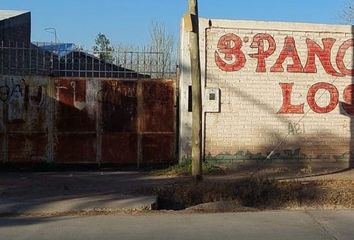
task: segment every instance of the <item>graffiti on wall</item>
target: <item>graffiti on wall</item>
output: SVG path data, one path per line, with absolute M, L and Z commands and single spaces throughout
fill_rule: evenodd
M 139 81 L 90 78 L 90 79 L 67 77 L 69 78 L 58 77 L 20 76 L 3 76 L 0 80 L 0 151 L 2 155 L 0 162 L 16 162 L 21 163 L 45 161 L 59 163 L 90 163 L 143 164 L 175 162 L 175 132 L 173 119 L 175 115 L 174 100 L 175 89 L 173 80 L 143 80 Z M 158 123 L 158 129 L 153 125 L 142 125 L 147 120 L 147 116 L 153 116 L 150 121 Z M 157 97 L 159 106 L 150 104 Z M 161 146 L 165 147 L 166 151 L 161 152 Z M 138 123 L 147 128 L 138 127 Z
M 38 84 L 31 84 L 26 80 L 24 78 L 18 79 L 11 78 L 3 81 L 0 84 L 0 99 L 2 103 L 8 105 L 8 121 L 10 122 L 20 120 L 25 120 L 27 115 L 29 115 L 34 108 L 44 108 L 46 101 L 46 86 Z
M 84 109 L 86 105 L 86 81 L 78 80 L 73 81 L 61 80 L 56 80 L 55 84 L 56 96 L 56 100 L 61 103 L 74 107 L 80 111 Z
M 83 79 L 60 78 L 54 79 L 55 119 L 55 127 L 60 132 L 90 131 L 94 132 L 96 125 L 96 119 L 97 105 L 96 101 L 98 84 L 96 80 L 87 81 Z
M 343 42 L 338 49 L 335 62 L 338 70 L 335 69 L 331 61 L 331 57 L 332 49 L 337 39 L 327 38 L 322 39 L 322 47 L 312 39 L 308 38 L 306 40 L 307 52 L 308 52 L 306 64 L 304 66 L 300 59 L 294 37 L 288 36 L 285 37 L 282 49 L 274 64 L 269 69 L 270 72 L 285 72 L 283 65 L 286 59 L 290 57 L 293 61 L 293 64 L 288 64 L 286 71 L 290 73 L 317 73 L 317 68 L 315 58 L 317 55 L 326 73 L 331 75 L 341 77 L 354 75 L 354 70 L 347 67 L 345 61 L 345 57 L 349 48 L 354 47 L 354 39 L 349 39 Z M 229 72 L 241 70 L 245 66 L 247 61 L 245 53 L 242 51 L 243 41 L 240 37 L 232 33 L 228 33 L 220 38 L 217 45 L 217 50 L 215 53 L 215 61 L 217 65 L 221 70 Z M 271 34 L 263 33 L 254 35 L 250 48 L 255 48 L 258 52 L 248 55 L 252 58 L 256 58 L 257 62 L 256 72 L 267 72 L 266 59 L 273 55 L 277 47 L 276 42 Z M 264 48 L 268 45 L 268 49 Z
M 255 35 L 249 47 L 257 51 L 247 55 L 257 61 L 255 72 L 259 73 L 263 73 L 267 72 L 274 73 L 286 72 L 291 73 L 301 73 L 310 74 L 317 73 L 316 56 L 327 75 L 338 77 L 354 76 L 354 70 L 351 65 L 346 62 L 350 53 L 350 49 L 354 47 L 354 39 L 349 39 L 340 43 L 338 49 L 333 49 L 337 40 L 333 38 L 321 38 L 321 44 L 310 38 L 306 38 L 305 44 L 307 51 L 307 57 L 305 65 L 301 60 L 298 51 L 298 47 L 294 37 L 290 36 L 286 36 L 280 52 L 275 61 L 272 65 L 267 66 L 267 59 L 274 55 L 278 46 L 273 36 L 267 33 L 260 33 Z M 354 85 L 350 83 L 341 94 L 333 83 L 319 82 L 309 87 L 306 99 L 303 99 L 308 105 L 313 112 L 321 114 L 332 112 L 339 104 L 347 115 L 354 115 L 354 100 L 352 96 Z M 247 63 L 246 53 L 242 49 L 249 40 L 248 36 L 242 39 L 235 34 L 230 33 L 223 36 L 219 39 L 215 53 L 215 62 L 219 69 L 226 72 L 234 72 L 243 69 Z M 305 103 L 294 105 L 291 101 L 293 88 L 296 87 L 294 83 L 279 83 L 283 98 L 282 105 L 277 114 L 304 114 L 304 107 Z M 330 99 L 326 106 L 320 106 L 315 97 L 318 92 L 328 92 Z M 343 95 L 344 103 L 339 103 L 340 94 Z M 332 52 L 336 53 L 335 60 L 332 61 Z M 291 59 L 292 64 L 286 62 Z M 286 68 L 283 67 L 287 64 Z
M 305 132 L 305 124 L 300 122 L 289 122 L 288 125 L 288 134 L 291 135 L 298 135 L 305 134 L 306 130 Z

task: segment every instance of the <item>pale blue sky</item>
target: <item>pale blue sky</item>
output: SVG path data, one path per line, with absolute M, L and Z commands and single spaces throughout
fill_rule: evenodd
M 71 42 L 80 44 L 86 47 L 91 47 L 98 32 L 106 34 L 113 43 L 144 45 L 149 39 L 149 26 L 152 20 L 164 21 L 168 30 L 178 38 L 179 32 L 180 20 L 187 8 L 187 0 L 99 0 L 0 0 L 0 9 L 27 10 L 32 11 L 32 41 L 53 41 L 54 35 L 46 32 L 43 28 L 52 27 L 56 28 L 59 40 L 63 42 Z M 344 23 L 340 16 L 341 11 L 347 4 L 349 0 L 250 0 L 246 1 L 232 0 L 199 0 L 199 11 L 201 16 L 209 18 L 244 19 L 257 20 L 288 21 L 322 23 Z

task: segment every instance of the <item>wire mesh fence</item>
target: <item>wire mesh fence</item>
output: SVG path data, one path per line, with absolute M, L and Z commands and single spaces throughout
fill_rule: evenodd
M 176 62 L 166 57 L 163 52 L 143 51 L 88 51 L 78 48 L 73 44 L 63 44 L 37 43 L 28 45 L 17 43 L 9 43 L 1 42 L 0 49 L 0 75 L 44 75 L 68 77 L 87 77 L 137 79 L 142 78 L 167 79 L 175 79 L 177 72 L 177 66 Z

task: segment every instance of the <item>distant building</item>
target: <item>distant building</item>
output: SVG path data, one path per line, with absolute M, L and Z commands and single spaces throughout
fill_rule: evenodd
M 61 57 L 67 55 L 69 52 L 74 51 L 79 48 L 73 43 L 56 43 L 38 42 L 31 43 L 42 49 L 52 53 Z
M 137 78 L 150 78 L 150 75 L 139 74 L 138 72 L 122 67 L 93 55 L 80 50 L 72 43 L 31 43 L 31 13 L 27 11 L 0 10 L 0 75 L 39 75 L 77 77 L 91 77 L 136 79 Z
M 16 46 L 16 42 L 21 45 L 29 46 L 31 39 L 31 13 L 27 11 L 2 10 L 1 10 L 0 11 L 0 41 L 7 45 L 11 44 L 11 46 Z

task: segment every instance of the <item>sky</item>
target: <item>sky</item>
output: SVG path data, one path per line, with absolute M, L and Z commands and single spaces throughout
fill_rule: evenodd
M 54 34 L 43 30 L 47 28 L 55 28 L 60 42 L 75 43 L 90 49 L 98 32 L 104 33 L 114 44 L 141 46 L 148 44 L 149 39 L 149 31 L 152 21 L 162 22 L 166 27 L 167 31 L 179 39 L 180 20 L 187 9 L 188 1 L 184 0 L 87 0 L 0 0 L 0 9 L 9 10 L 26 10 L 31 11 L 32 21 L 32 41 L 54 41 Z M 340 24 L 345 22 L 340 16 L 343 8 L 347 6 L 349 0 L 247 0 L 199 0 L 199 16 L 210 18 L 275 21 L 281 21 Z

